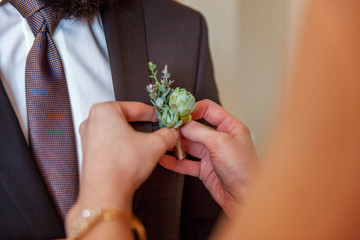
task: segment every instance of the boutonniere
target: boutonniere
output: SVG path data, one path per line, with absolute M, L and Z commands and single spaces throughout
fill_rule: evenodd
M 186 89 L 178 87 L 174 89 L 170 87 L 174 80 L 170 80 L 171 75 L 166 64 L 159 81 L 156 74 L 158 73 L 157 66 L 153 63 L 149 61 L 148 65 L 151 72 L 150 78 L 154 79 L 155 83 L 149 84 L 146 88 L 149 93 L 150 101 L 154 105 L 160 128 L 168 127 L 172 127 L 178 129 L 184 124 L 190 122 L 192 118 L 191 114 L 195 110 L 197 106 L 194 96 L 189 92 Z M 181 144 L 181 137 L 179 137 L 178 142 L 175 148 L 175 154 L 177 159 L 181 160 L 185 158 L 185 154 Z

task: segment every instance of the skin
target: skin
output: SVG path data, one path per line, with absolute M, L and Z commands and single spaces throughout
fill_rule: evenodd
M 116 209 L 131 213 L 131 203 L 135 191 L 150 175 L 162 155 L 161 164 L 165 167 L 195 176 L 201 177 L 206 186 L 214 197 L 230 215 L 231 210 L 240 203 L 238 199 L 244 192 L 247 186 L 249 177 L 257 165 L 257 159 L 248 128 L 242 123 L 228 113 L 215 103 L 209 100 L 199 101 L 197 110 L 193 114 L 196 119 L 204 118 L 218 127 L 216 131 L 193 121 L 181 130 L 185 138 L 186 148 L 188 152 L 202 158 L 200 163 L 187 160 L 177 161 L 172 157 L 164 155 L 167 150 L 175 146 L 178 136 L 176 130 L 165 128 L 152 133 L 140 133 L 132 129 L 128 122 L 137 121 L 156 121 L 154 108 L 145 104 L 132 102 L 110 102 L 96 105 L 92 107 L 89 117 L 80 127 L 84 156 L 84 160 L 78 200 L 70 212 L 67 219 L 67 229 L 80 214 L 82 209 L 96 207 L 103 209 Z M 102 221 L 96 228 L 85 235 L 85 239 L 100 239 L 106 231 L 107 240 L 121 236 L 125 239 L 133 239 L 127 223 L 107 222 Z M 235 161 L 224 161 L 230 157 Z M 209 152 L 205 146 L 211 147 Z M 209 141 L 210 138 L 217 141 Z
M 177 163 L 169 156 L 162 157 L 161 164 L 169 169 L 201 178 L 213 196 L 233 218 L 212 235 L 211 239 L 300 239 L 315 240 L 359 239 L 360 205 L 360 160 L 360 107 L 360 43 L 360 1 L 312 0 L 310 6 L 292 78 L 292 87 L 287 104 L 276 126 L 264 165 L 257 176 L 252 181 L 254 186 L 245 193 L 240 189 L 247 186 L 257 168 L 257 160 L 247 128 L 216 104 L 206 101 L 200 103 L 198 111 L 193 114 L 197 118 L 205 118 L 217 126 L 217 131 L 193 122 L 184 127 L 182 131 L 187 151 L 201 158 L 201 162 L 182 161 Z M 100 105 L 99 114 L 90 114 L 89 126 L 82 130 L 84 137 L 84 152 L 91 153 L 85 155 L 84 177 L 82 182 L 79 201 L 73 213 L 90 203 L 102 207 L 115 207 L 122 210 L 131 210 L 129 202 L 135 190 L 130 186 L 120 186 L 123 181 L 133 183 L 136 188 L 150 173 L 157 161 L 166 150 L 175 144 L 176 136 L 172 135 L 172 144 L 166 145 L 163 139 L 158 136 L 148 143 L 145 136 L 133 137 L 128 135 L 140 136 L 127 125 L 126 120 L 134 120 L 126 107 L 117 108 L 116 114 L 104 111 Z M 90 239 L 119 239 L 131 239 L 130 231 L 125 223 L 102 222 L 83 238 Z M 149 111 L 146 119 L 154 119 L 154 113 L 142 104 L 134 114 L 139 117 L 143 111 Z M 162 146 L 160 150 L 152 150 L 149 146 L 158 145 Z M 140 142 L 148 151 L 145 156 L 143 149 L 137 147 Z M 239 199 L 242 199 L 242 207 L 238 209 Z M 122 164 L 126 161 L 131 158 L 131 164 Z M 166 136 L 173 134 L 168 128 Z M 98 177 L 98 181 L 91 181 L 94 176 Z M 105 161 L 112 166 L 104 166 Z M 137 150 L 141 155 L 134 154 Z M 123 174 L 116 174 L 116 170 Z
M 68 230 L 70 222 L 74 221 L 80 214 L 82 209 L 89 208 L 98 207 L 102 209 L 117 209 L 126 212 L 131 213 L 132 209 L 132 199 L 135 191 L 150 175 L 152 171 L 155 167 L 161 155 L 176 144 L 178 134 L 176 130 L 165 128 L 152 133 L 145 133 L 137 132 L 129 125 L 128 121 L 156 121 L 155 113 L 153 108 L 142 103 L 108 102 L 107 103 L 97 104 L 92 107 L 88 119 L 81 125 L 80 130 L 84 155 L 84 163 L 81 178 L 79 196 L 77 202 L 70 212 L 67 219 L 66 223 Z M 94 231 L 87 235 L 87 239 L 101 239 L 103 236 L 102 231 L 106 231 L 109 235 L 109 239 L 113 236 L 120 234 L 124 235 L 124 239 L 133 239 L 129 227 L 126 223 L 111 222 L 101 222 L 99 228 L 95 228 Z
M 242 197 L 246 192 L 248 188 L 250 178 L 254 173 L 258 167 L 258 162 L 256 153 L 248 127 L 230 114 L 217 104 L 209 100 L 198 101 L 198 106 L 193 115 L 193 120 L 204 119 L 217 128 L 213 129 L 194 121 L 192 121 L 180 129 L 183 137 L 183 144 L 186 152 L 202 160 L 200 161 L 193 161 L 185 159 L 180 162 L 170 155 L 163 156 L 159 163 L 164 167 L 172 171 L 197 177 L 202 181 L 211 194 L 214 199 L 223 209 L 227 216 L 231 217 L 234 208 L 241 204 Z

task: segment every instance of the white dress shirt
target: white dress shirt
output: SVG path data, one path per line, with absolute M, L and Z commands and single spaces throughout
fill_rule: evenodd
M 108 101 L 115 99 L 106 43 L 100 16 L 98 15 L 89 20 L 76 20 L 64 19 L 60 21 L 53 35 L 53 39 L 61 57 L 67 81 L 68 86 L 75 132 L 79 163 L 79 167 L 81 170 L 82 160 L 81 141 L 78 129 L 80 125 L 88 116 L 91 106 L 96 103 Z M 27 22 L 10 3 L 6 3 L 0 6 L 0 77 L 14 109 L 25 137 L 28 142 L 28 133 L 25 88 L 25 68 L 27 55 L 34 42 L 34 37 Z

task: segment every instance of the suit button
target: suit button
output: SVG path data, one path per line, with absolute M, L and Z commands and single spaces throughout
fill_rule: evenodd
M 8 0 L 0 0 L 0 6 L 5 4 L 7 1 Z

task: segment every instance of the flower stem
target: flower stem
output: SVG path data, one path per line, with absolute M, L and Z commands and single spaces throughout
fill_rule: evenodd
M 177 128 L 177 130 L 179 134 L 179 135 L 175 148 L 175 156 L 178 160 L 182 160 L 186 158 L 186 154 L 183 148 L 181 140 L 181 132 L 179 128 Z
M 157 81 L 155 82 L 160 84 L 158 80 L 156 75 L 153 70 L 151 70 L 152 73 L 154 77 L 154 79 Z

